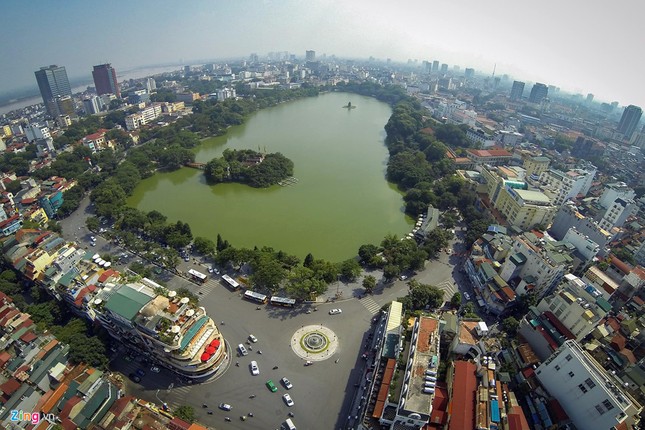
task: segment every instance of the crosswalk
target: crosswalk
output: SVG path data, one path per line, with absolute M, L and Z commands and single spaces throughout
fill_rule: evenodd
M 360 301 L 365 308 L 373 315 L 374 315 L 380 311 L 381 307 L 381 306 L 370 297 L 365 297 L 360 300 Z
M 185 403 L 184 399 L 186 398 L 192 387 L 188 386 L 183 386 L 181 387 L 177 387 L 170 390 L 166 390 L 166 402 L 171 410 L 176 410 L 177 408 Z M 162 399 L 163 401 L 163 396 L 160 396 Z
M 444 300 L 450 300 L 457 290 L 457 289 L 450 280 L 445 280 L 435 286 L 444 291 Z
M 220 287 L 220 284 L 214 280 L 213 279 L 209 279 L 204 283 L 200 285 L 196 285 L 197 288 L 196 293 L 199 297 L 204 297 L 206 296 L 216 288 Z

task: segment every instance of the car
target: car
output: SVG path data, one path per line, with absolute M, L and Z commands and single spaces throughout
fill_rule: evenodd
M 248 355 L 248 352 L 243 344 L 239 344 L 238 347 L 238 349 L 241 355 L 244 356 Z
M 130 373 L 128 376 L 133 382 L 138 383 L 141 381 L 141 378 L 137 375 L 134 373 Z
M 159 373 L 160 372 L 160 368 L 156 366 L 152 366 L 150 370 L 155 373 Z
M 290 389 L 294 387 L 293 386 L 291 382 L 285 377 L 284 376 L 281 380 L 286 389 Z
M 466 300 L 470 300 L 470 296 L 468 292 L 464 292 L 464 296 Z
M 90 240 L 93 242 L 97 240 L 96 239 L 94 236 L 90 236 Z
M 232 406 L 226 403 L 220 403 L 218 407 L 222 410 L 226 411 L 230 411 L 232 408 Z
M 267 388 L 272 392 L 276 392 L 277 390 L 277 388 L 272 380 L 267 380 L 266 383 Z
M 338 308 L 334 308 L 336 309 L 332 309 L 329 311 L 329 315 L 334 315 L 341 314 L 342 312 L 342 310 Z
M 251 342 L 255 343 L 259 340 L 252 334 L 250 334 L 249 337 L 248 337 Z
M 294 403 L 290 395 L 286 393 L 282 396 L 283 398 L 283 399 L 287 405 L 288 406 L 290 407 L 294 405 Z
M 90 244 L 92 245 L 90 246 L 96 246 L 96 242 L 94 241 L 93 240 Z
M 185 258 L 184 256 L 184 261 L 187 262 L 191 261 L 190 260 L 190 259 L 187 255 Z
M 214 269 L 212 267 L 208 267 L 208 271 L 209 273 L 213 273 Z
M 252 361 L 250 365 L 252 375 L 256 376 L 260 374 L 259 369 L 256 361 Z
M 401 275 L 400 278 L 401 281 L 403 281 L 407 279 L 408 277 L 405 275 Z
M 137 369 L 136 372 L 137 375 L 141 377 L 145 376 L 145 371 L 141 369 Z

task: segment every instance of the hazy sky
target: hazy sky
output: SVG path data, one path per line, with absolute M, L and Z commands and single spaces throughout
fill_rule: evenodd
M 2 2 L 4 19 L 0 27 L 0 93 L 35 85 L 34 71 L 41 66 L 56 64 L 66 66 L 70 78 L 91 77 L 92 65 L 109 62 L 119 71 L 144 65 L 229 57 L 246 57 L 253 52 L 263 55 L 270 51 L 287 51 L 303 58 L 305 49 L 346 57 L 434 60 L 491 73 L 496 62 L 498 74 L 508 73 L 519 79 L 542 82 L 585 94 L 594 93 L 597 99 L 645 106 L 645 60 L 643 56 L 645 37 L 641 27 L 642 3 L 638 0 L 601 1 L 597 0 L 544 0 L 532 2 L 513 0 L 414 0 L 410 1 L 372 0 L 251 0 L 211 1 L 123 0 L 97 1 L 6 0 Z

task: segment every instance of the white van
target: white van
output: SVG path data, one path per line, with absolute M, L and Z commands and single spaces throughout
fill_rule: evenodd
M 435 392 L 434 388 L 424 388 L 423 393 L 430 394 L 434 393 Z
M 248 351 L 246 349 L 243 344 L 239 344 L 238 347 L 239 351 L 242 356 L 244 356 L 248 355 Z
M 297 430 L 297 429 L 290 417 L 289 420 L 288 418 L 285 422 L 285 425 L 287 430 Z

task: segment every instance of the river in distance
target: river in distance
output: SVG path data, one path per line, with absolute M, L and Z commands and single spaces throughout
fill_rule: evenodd
M 206 139 L 196 151 L 196 161 L 205 163 L 221 155 L 224 149 L 249 149 L 281 153 L 294 162 L 294 175 L 299 181 L 293 185 L 257 189 L 234 183 L 207 185 L 202 171 L 190 168 L 155 175 L 142 181 L 129 199 L 128 204 L 144 211 L 157 210 L 167 216 L 170 223 L 179 220 L 190 224 L 193 235 L 215 240 L 218 233 L 236 247 L 269 246 L 303 258 L 310 252 L 317 258 L 339 261 L 355 256 L 361 244 L 378 244 L 388 232 L 402 236 L 411 230 L 413 220 L 404 214 L 402 195 L 384 178 L 388 154 L 384 141 L 385 135 L 384 126 L 392 112 L 388 105 L 375 99 L 344 93 L 326 93 L 316 97 L 301 99 L 259 111 L 250 116 L 243 125 L 229 128 L 227 135 Z M 358 107 L 354 109 L 341 108 L 349 102 Z

